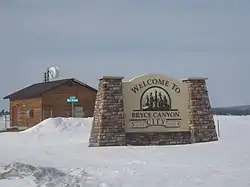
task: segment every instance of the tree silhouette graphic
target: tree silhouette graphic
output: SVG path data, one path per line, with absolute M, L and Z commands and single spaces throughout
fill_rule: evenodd
M 170 104 L 170 98 L 166 91 L 161 88 L 152 88 L 150 89 L 145 91 L 143 95 L 142 94 L 141 103 L 141 109 L 144 111 L 167 111 L 171 109 Z M 142 99 L 145 98 L 144 100 Z

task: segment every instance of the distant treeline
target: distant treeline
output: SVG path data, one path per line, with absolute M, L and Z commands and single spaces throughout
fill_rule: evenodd
M 241 106 L 231 107 L 217 108 L 213 108 L 213 110 L 212 108 L 213 114 L 218 115 L 250 115 L 250 105 L 246 105 L 248 106 Z
M 3 108 L 0 112 L 0 116 L 9 115 L 10 115 L 10 112 L 9 111 L 5 111 Z

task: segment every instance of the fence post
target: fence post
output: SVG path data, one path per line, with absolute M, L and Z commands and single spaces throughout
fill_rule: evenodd
M 217 127 L 218 137 L 220 137 L 220 124 L 218 119 L 217 121 Z
M 52 108 L 50 112 L 51 112 L 51 119 L 53 115 Z

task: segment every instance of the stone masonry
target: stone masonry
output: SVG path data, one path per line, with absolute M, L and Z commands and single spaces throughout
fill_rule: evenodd
M 188 84 L 189 94 L 189 114 L 190 134 L 191 136 L 190 143 L 208 142 L 213 141 L 217 141 L 218 139 L 217 135 L 214 121 L 211 107 L 206 84 L 206 78 L 187 78 L 182 81 Z
M 204 142 L 217 141 L 218 139 L 217 135 L 207 89 L 206 82 L 206 78 L 188 78 L 183 80 L 183 83 L 188 84 L 189 96 L 189 120 L 190 132 L 171 132 L 127 133 L 125 131 L 123 102 L 122 81 L 123 77 L 106 77 L 108 76 L 100 78 L 99 86 L 96 99 L 93 122 L 89 140 L 89 147 L 107 146 L 142 145 L 142 146 L 151 145 L 167 145 L 186 144 Z
M 143 132 L 145 133 L 126 133 L 126 143 L 129 145 L 141 146 L 158 145 L 175 145 L 186 144 L 190 144 L 190 132 L 151 132 L 147 133 Z
M 123 113 L 123 104 L 122 85 L 122 81 L 123 77 L 112 77 L 103 77 L 100 79 L 99 86 L 97 94 L 96 99 L 93 122 L 89 140 L 89 147 L 104 146 L 121 146 L 125 145 L 125 130 Z

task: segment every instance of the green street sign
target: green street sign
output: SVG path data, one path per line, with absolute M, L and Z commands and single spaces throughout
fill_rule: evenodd
M 70 103 L 77 103 L 78 102 L 78 98 L 74 96 L 70 96 L 72 97 L 67 98 L 67 102 Z

